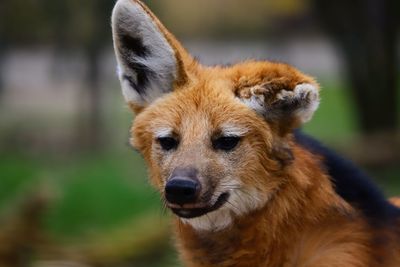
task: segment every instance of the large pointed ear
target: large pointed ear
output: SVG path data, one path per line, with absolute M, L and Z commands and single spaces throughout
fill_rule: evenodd
M 117 59 L 118 67 L 118 74 L 121 84 L 124 97 L 127 102 L 137 111 L 148 105 L 156 99 L 166 93 L 172 91 L 174 87 L 184 84 L 187 80 L 186 65 L 191 58 L 179 43 L 165 28 L 144 4 L 137 0 L 119 0 L 115 5 L 112 16 L 112 24 L 114 47 Z
M 317 109 L 320 101 L 319 94 L 319 85 L 311 78 L 302 74 L 296 70 L 292 69 L 288 74 L 281 73 L 279 77 L 271 77 L 256 79 L 249 83 L 246 79 L 238 83 L 236 93 L 240 100 L 250 108 L 254 110 L 261 115 L 272 125 L 276 127 L 280 135 L 284 135 L 290 132 L 304 123 L 310 120 Z

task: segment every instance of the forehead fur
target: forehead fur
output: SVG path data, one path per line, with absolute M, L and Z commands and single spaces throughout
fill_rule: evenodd
M 260 83 L 264 80 L 275 79 L 272 77 L 281 77 L 290 76 L 294 78 L 284 85 L 294 89 L 296 83 L 313 82 L 312 78 L 302 74 L 295 69 L 285 64 L 266 62 L 260 62 L 248 61 L 229 67 L 206 67 L 198 65 L 189 76 L 189 82 L 175 87 L 172 91 L 162 96 L 137 115 L 133 127 L 134 139 L 140 140 L 140 143 L 134 141 L 134 145 L 139 148 L 149 144 L 146 140 L 161 134 L 165 135 L 167 128 L 169 132 L 176 134 L 212 134 L 217 131 L 236 132 L 239 136 L 252 129 L 265 135 L 272 135 L 271 131 L 277 132 L 277 124 L 266 121 L 262 114 L 258 114 L 238 97 L 238 91 L 242 88 L 250 87 Z M 231 129 L 226 129 L 228 124 Z
M 214 77 L 211 75 L 205 75 L 205 79 L 194 82 L 185 88 L 181 88 L 159 99 L 136 117 L 134 127 L 135 131 L 144 131 L 150 134 L 164 132 L 168 129 L 175 131 L 183 131 L 193 129 L 193 124 L 204 131 L 220 131 L 229 134 L 243 135 L 251 129 L 264 129 L 268 131 L 268 126 L 263 119 L 237 99 L 234 93 L 235 84 L 233 80 L 228 77 Z

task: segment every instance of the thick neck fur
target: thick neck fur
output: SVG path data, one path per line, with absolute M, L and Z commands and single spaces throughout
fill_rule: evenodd
M 287 167 L 282 176 L 286 181 L 269 202 L 261 210 L 255 211 L 235 220 L 230 227 L 216 232 L 208 231 L 197 231 L 190 226 L 177 220 L 177 232 L 178 246 L 186 266 L 191 267 L 220 266 L 224 267 L 231 266 L 302 266 L 299 261 L 305 261 L 304 256 L 309 248 L 311 254 L 318 248 L 319 240 L 304 240 L 310 238 L 318 239 L 317 236 L 308 235 L 309 231 L 318 233 L 318 228 L 321 228 L 319 234 L 324 235 L 324 226 L 328 227 L 340 225 L 345 228 L 344 223 L 355 221 L 356 213 L 349 205 L 336 195 L 328 178 L 319 167 L 319 162 L 306 152 L 298 148 L 294 148 L 295 159 L 293 163 Z M 355 238 L 359 238 L 361 243 L 364 236 L 355 234 Z M 363 250 L 362 245 L 359 250 Z

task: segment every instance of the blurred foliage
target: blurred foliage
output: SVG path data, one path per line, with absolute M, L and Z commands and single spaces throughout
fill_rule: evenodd
M 22 155 L 1 155 L 4 160 L 0 161 L 0 167 L 2 174 L 0 197 L 0 207 L 4 207 L 10 201 L 17 196 L 19 192 L 23 192 L 43 183 L 48 184 L 55 193 L 59 192 L 46 220 L 49 227 L 54 233 L 68 236 L 81 234 L 86 231 L 109 228 L 119 222 L 129 219 L 134 215 L 138 215 L 151 209 L 159 212 L 159 195 L 151 189 L 146 181 L 143 160 L 136 154 L 129 150 L 120 153 L 104 152 L 104 155 L 92 155 L 85 157 L 74 155 L 73 159 L 67 160 L 63 159 L 54 161 L 50 156 L 43 155 L 39 161 Z
M 8 0 L 0 2 L 0 35 L 2 42 L 23 46 L 29 44 L 57 44 L 67 47 L 71 46 L 76 48 L 94 40 L 100 45 L 111 45 L 110 20 L 111 11 L 115 0 L 87 0 L 83 1 L 75 0 L 63 1 L 41 0 Z M 276 19 L 289 18 L 303 14 L 307 8 L 307 1 L 285 0 L 265 0 L 261 1 L 255 0 L 246 1 L 246 5 L 240 0 L 227 0 L 215 1 L 211 0 L 193 1 L 167 0 L 161 1 L 149 0 L 145 1 L 151 8 L 167 25 L 175 34 L 180 35 L 194 37 L 194 32 L 196 37 L 213 36 L 235 36 L 240 33 L 255 36 L 264 32 L 276 30 Z
M 49 16 L 48 10 L 43 7 L 38 0 L 29 0 L 27 1 L 17 0 L 15 1 L 2 1 L 0 4 L 0 37 L 2 42 L 23 44 L 29 41 L 29 44 L 40 41 L 49 40 L 52 26 Z M 52 1 L 48 1 L 50 5 Z
M 76 0 L 64 1 L 40 0 L 14 0 L 10 1 L 2 1 L 0 5 L 0 34 L 2 42 L 18 45 L 49 44 L 61 44 L 65 46 L 73 46 L 77 47 L 89 42 L 87 40 L 97 40 L 100 46 L 110 40 L 111 33 L 109 23 L 110 13 L 115 1 L 111 0 L 92 0 L 80 1 Z
M 307 9 L 307 1 L 285 0 L 265 0 L 261 1 L 255 0 L 246 1 L 245 6 L 241 0 L 227 0 L 215 1 L 211 0 L 195 1 L 191 1 L 169 0 L 170 1 L 147 1 L 154 9 L 157 14 L 172 32 L 180 36 L 190 38 L 224 38 L 242 36 L 252 37 L 264 39 L 267 33 L 275 32 L 282 29 L 280 24 L 275 22 L 303 15 Z

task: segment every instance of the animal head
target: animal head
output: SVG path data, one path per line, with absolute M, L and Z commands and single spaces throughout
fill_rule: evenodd
M 217 230 L 227 227 L 237 218 L 265 206 L 284 182 L 285 166 L 292 164 L 291 131 L 310 119 L 319 104 L 318 86 L 314 80 L 289 65 L 264 61 L 258 62 L 250 61 L 227 67 L 215 66 L 211 67 L 203 66 L 193 59 L 183 47 L 144 4 L 137 0 L 118 0 L 113 12 L 112 23 L 114 44 L 118 65 L 118 73 L 125 99 L 136 115 L 131 130 L 131 143 L 144 157 L 149 169 L 150 181 L 159 191 L 167 206 L 184 222 L 199 230 Z

